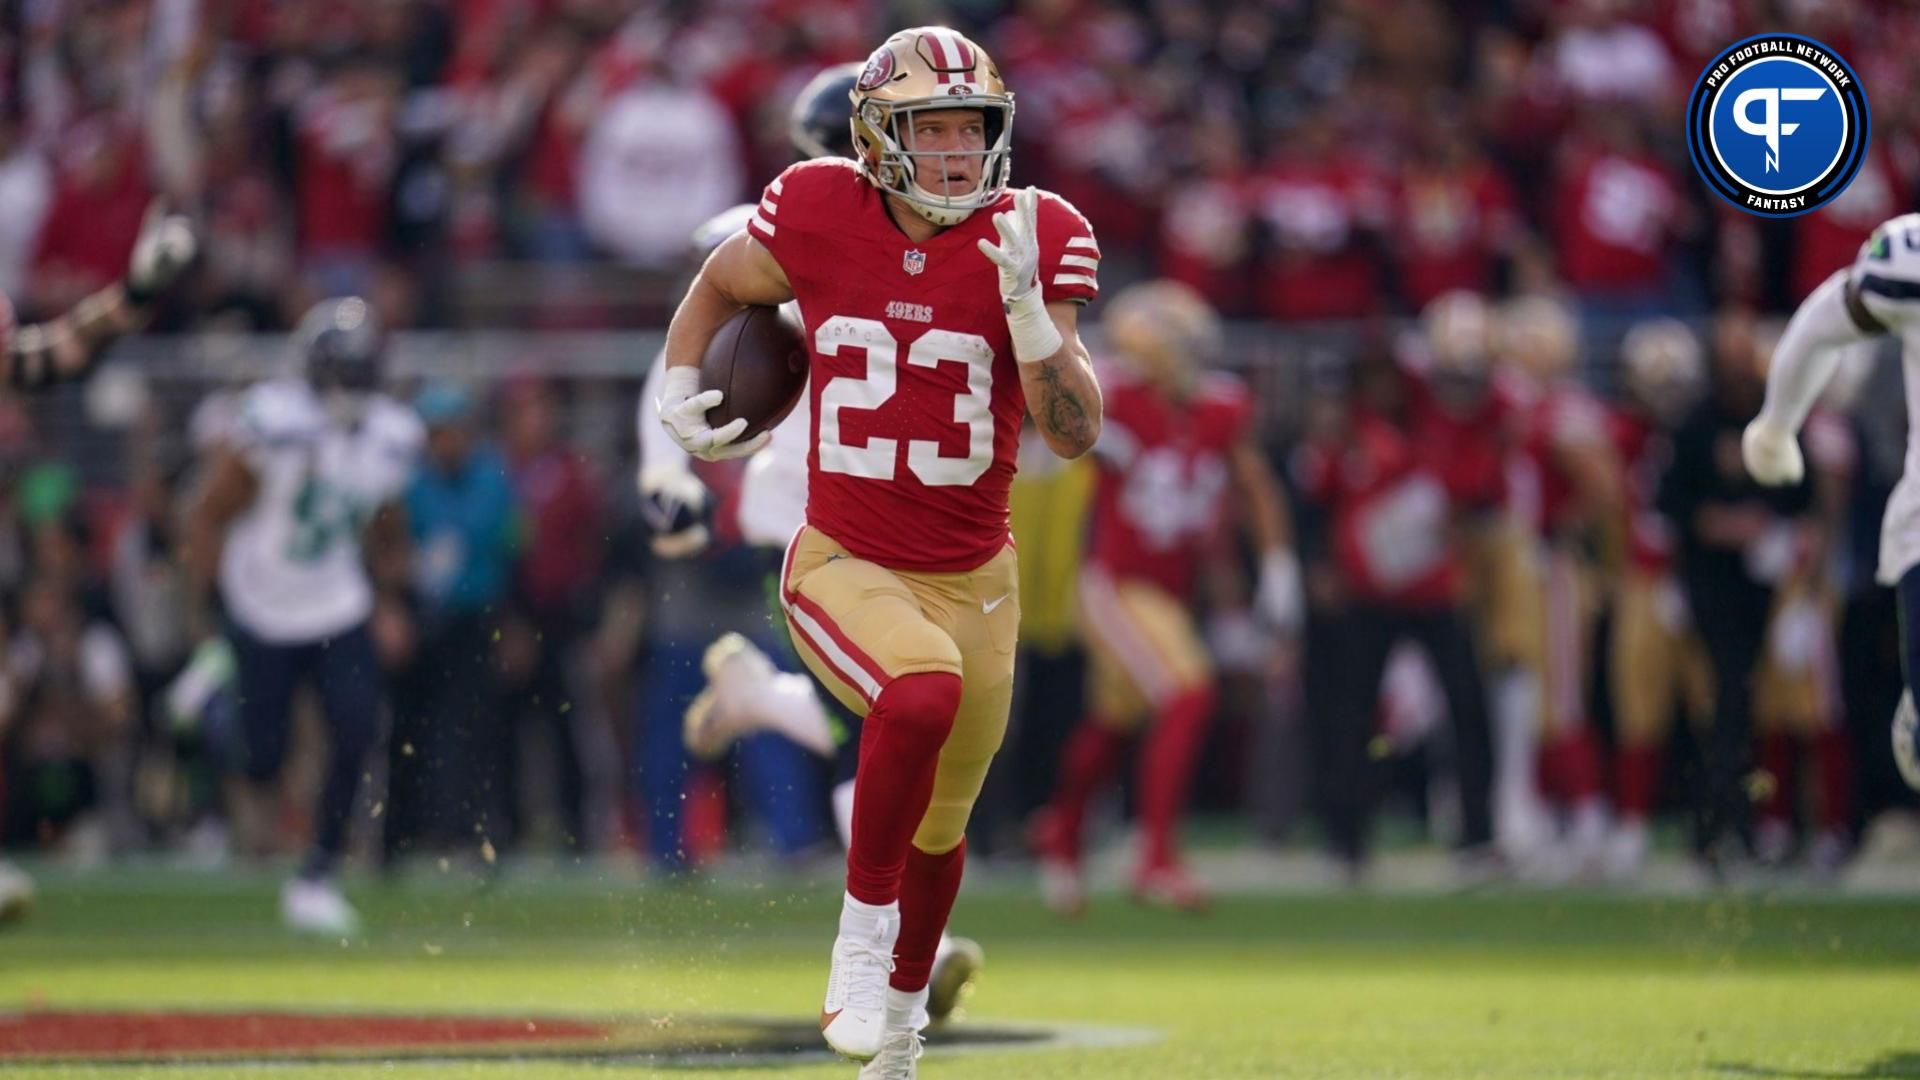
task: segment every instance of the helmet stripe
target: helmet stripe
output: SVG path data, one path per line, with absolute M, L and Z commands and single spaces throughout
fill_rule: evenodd
M 949 71 L 944 39 L 941 31 L 933 30 L 923 35 L 923 39 L 927 42 L 931 56 L 931 64 L 937 75 L 937 82 L 942 85 L 952 82 L 952 75 Z
M 957 67 L 966 72 L 970 82 L 976 62 L 974 51 L 965 40 L 956 35 L 955 46 L 959 58 Z

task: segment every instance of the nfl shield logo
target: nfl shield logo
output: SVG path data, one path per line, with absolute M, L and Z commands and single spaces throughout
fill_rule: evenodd
M 910 249 L 905 252 L 903 259 L 903 270 L 910 275 L 920 275 L 926 267 L 926 254 L 922 251 L 915 249 Z

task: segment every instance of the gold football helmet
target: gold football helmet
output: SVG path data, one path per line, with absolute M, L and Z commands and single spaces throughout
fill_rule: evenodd
M 1579 359 L 1580 329 L 1576 316 L 1565 303 L 1554 297 L 1543 295 L 1525 295 L 1505 303 L 1500 313 L 1499 341 L 1502 357 L 1513 369 L 1545 385 L 1553 383 L 1571 372 Z
M 1697 398 L 1705 382 L 1705 368 L 1699 339 L 1686 324 L 1674 318 L 1657 318 L 1636 323 L 1624 337 L 1621 348 L 1624 384 L 1635 400 L 1665 423 L 1675 423 Z
M 883 191 L 898 196 L 928 221 L 944 226 L 956 225 L 977 209 L 998 199 L 1008 183 L 1014 102 L 993 62 L 980 47 L 956 31 L 942 27 L 921 27 L 897 32 L 872 53 L 849 95 L 853 106 L 851 125 L 855 153 L 869 179 Z M 950 109 L 979 109 L 985 118 L 985 146 L 982 150 L 920 151 L 914 147 L 912 117 L 915 112 Z M 979 180 L 972 191 L 960 194 L 936 194 L 916 180 L 921 168 L 944 175 L 950 158 L 979 158 Z
M 1128 287 L 1111 300 L 1101 318 L 1105 342 L 1142 376 L 1173 397 L 1186 398 L 1196 387 L 1203 369 L 1216 360 L 1224 342 L 1219 317 L 1200 293 L 1185 284 L 1167 279 L 1157 279 Z
M 1422 312 L 1422 323 L 1432 364 L 1432 378 L 1435 389 L 1449 405 L 1467 408 L 1481 400 L 1488 379 L 1496 332 L 1495 312 L 1486 299 L 1475 292 L 1456 289 L 1433 299 Z

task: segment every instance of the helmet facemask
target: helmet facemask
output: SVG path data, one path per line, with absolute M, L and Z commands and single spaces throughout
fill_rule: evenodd
M 956 32 L 944 27 L 921 27 L 896 33 L 870 55 L 849 96 L 852 106 L 851 131 L 855 155 L 869 181 L 884 192 L 898 197 L 925 219 L 944 228 L 964 221 L 973 211 L 997 201 L 1008 184 L 1014 100 L 986 52 Z M 936 150 L 915 146 L 915 129 L 922 114 L 951 110 L 975 110 L 981 115 L 983 136 L 978 149 Z M 977 177 L 970 191 L 952 195 L 945 190 L 955 159 L 966 162 L 964 171 Z
M 871 99 L 859 103 L 852 122 L 855 141 L 864 168 L 879 188 L 904 200 L 917 213 L 936 225 L 951 226 L 965 220 L 972 212 L 1001 198 L 1010 175 L 1013 104 L 1011 95 L 967 94 L 887 102 Z M 960 109 L 979 110 L 985 131 L 984 146 L 977 150 L 919 150 L 914 143 L 914 118 L 919 113 Z M 935 191 L 919 182 L 923 176 L 939 178 L 933 182 L 942 189 L 950 165 L 957 159 L 977 161 L 977 181 L 972 191 L 955 195 Z

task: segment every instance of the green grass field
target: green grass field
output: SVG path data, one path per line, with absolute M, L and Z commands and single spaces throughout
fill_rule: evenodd
M 1203 919 L 1151 913 L 1110 898 L 1078 925 L 1053 921 L 1026 892 L 1002 887 L 963 894 L 954 923 L 986 944 L 990 964 L 968 1020 L 1084 1024 L 1157 1029 L 1158 1041 L 1126 1047 L 928 1054 L 920 1075 L 930 1078 L 1445 1077 L 1920 1077 L 1920 904 L 1904 900 L 1829 900 L 1772 896 L 1680 900 L 1565 893 L 1443 897 L 1325 896 L 1228 899 Z M 837 894 L 782 885 L 618 886 L 578 877 L 540 885 L 515 881 L 483 894 L 428 884 L 353 889 L 375 929 L 350 945 L 289 939 L 273 921 L 273 883 L 122 874 L 49 879 L 33 918 L 0 934 L 0 1009 L 163 1006 L 472 1011 L 503 1013 L 765 1014 L 803 1019 L 816 1013 Z M 274 1074 L 301 1077 L 588 1077 L 687 1074 L 630 1063 L 526 1061 L 272 1066 Z M 113 1065 L 11 1068 L 0 1061 L 0 1075 L 86 1077 L 260 1076 L 264 1067 Z M 822 1062 L 728 1070 L 739 1076 L 851 1077 L 852 1065 Z

